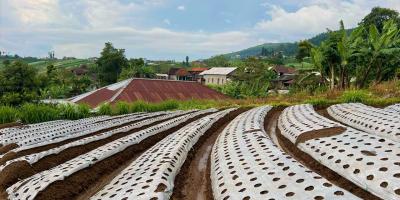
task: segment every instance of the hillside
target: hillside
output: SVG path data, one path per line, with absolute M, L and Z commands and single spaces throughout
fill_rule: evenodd
M 282 51 L 284 56 L 293 56 L 297 53 L 298 45 L 297 47 L 297 42 L 294 42 L 290 43 L 267 43 L 259 45 L 242 50 L 236 52 L 225 54 L 223 55 L 229 58 L 243 58 L 251 56 L 255 56 L 260 55 L 262 49 L 263 47 L 268 50 L 266 51 L 280 52 Z M 316 45 L 320 45 L 322 41 L 326 40 L 328 37 L 328 33 L 324 32 L 326 33 L 321 33 L 307 40 L 313 44 Z M 353 29 L 348 29 L 347 31 L 349 35 Z
M 78 67 L 82 64 L 90 65 L 94 62 L 87 59 L 58 59 L 54 60 L 44 59 L 39 59 L 21 58 L 17 58 L 21 60 L 36 68 L 40 72 L 45 71 L 47 66 L 51 64 L 52 64 L 57 68 L 71 68 Z M 7 59 L 3 57 L 4 58 L 0 58 L 0 69 L 4 66 L 3 61 L 6 60 L 10 60 L 11 62 L 16 60 L 18 59 L 12 58 L 7 58 Z

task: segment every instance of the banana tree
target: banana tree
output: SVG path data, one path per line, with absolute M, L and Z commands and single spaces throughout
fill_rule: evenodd
M 399 45 L 400 35 L 399 30 L 395 22 L 391 20 L 384 23 L 384 26 L 382 32 L 379 32 L 376 26 L 372 25 L 369 27 L 368 34 L 365 44 L 367 44 L 359 51 L 362 55 L 367 57 L 367 63 L 361 75 L 358 79 L 358 87 L 363 88 L 374 66 L 376 67 L 376 75 L 375 81 L 380 82 L 382 79 L 382 73 L 384 72 L 387 62 L 386 58 L 391 55 L 395 54 L 395 53 L 400 51 Z
M 311 49 L 310 54 L 311 60 L 315 68 L 316 71 L 317 69 L 320 74 L 321 78 L 325 83 L 325 76 L 323 63 L 325 59 L 325 57 L 323 53 L 320 48 L 316 47 L 315 47 Z
M 349 87 L 349 83 L 350 79 L 348 71 L 349 71 L 350 58 L 357 52 L 358 48 L 357 48 L 362 41 L 362 39 L 361 35 L 364 29 L 360 28 L 360 27 L 356 29 L 348 36 L 344 27 L 344 25 L 343 21 L 340 21 L 340 30 L 341 40 L 338 42 L 337 47 L 341 60 L 339 69 L 340 73 L 339 82 L 339 87 L 343 89 Z

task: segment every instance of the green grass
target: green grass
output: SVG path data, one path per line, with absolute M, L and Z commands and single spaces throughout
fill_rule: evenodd
M 7 106 L 0 106 L 0 124 L 15 122 L 17 119 L 17 109 L 13 107 Z
M 39 104 L 39 105 L 28 103 L 23 105 L 22 105 L 18 112 L 19 114 L 19 118 L 22 122 L 27 123 L 36 123 L 48 121 L 56 120 L 61 118 L 60 113 L 56 106 L 48 105 L 43 105 Z
M 342 102 L 347 103 L 360 103 L 367 102 L 370 97 L 370 95 L 367 91 L 361 90 L 348 90 L 343 93 L 341 97 Z

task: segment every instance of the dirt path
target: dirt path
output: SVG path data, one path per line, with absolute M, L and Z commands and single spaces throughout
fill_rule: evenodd
M 372 194 L 361 188 L 345 178 L 341 176 L 327 167 L 326 167 L 314 159 L 310 156 L 299 149 L 290 141 L 282 135 L 278 127 L 276 126 L 278 117 L 282 110 L 277 109 L 273 109 L 270 114 L 266 115 L 264 126 L 270 136 L 275 144 L 276 144 L 284 151 L 294 158 L 299 162 L 308 168 L 317 173 L 328 180 L 332 183 L 342 188 L 363 199 L 375 200 L 380 198 Z M 327 110 L 318 110 L 318 113 L 325 114 Z
M 218 136 L 231 120 L 233 120 L 236 116 L 245 111 L 244 108 L 236 111 L 232 112 L 222 119 L 220 120 L 203 135 L 189 153 L 187 158 L 178 175 L 176 176 L 174 184 L 175 184 L 173 193 L 171 199 L 176 200 L 213 200 L 210 176 L 210 154 L 213 146 Z
M 66 178 L 62 181 L 57 181 L 49 185 L 46 189 L 42 191 L 36 196 L 35 200 L 47 200 L 84 199 L 88 196 L 90 196 L 100 189 L 114 178 L 113 174 L 116 174 L 123 169 L 122 165 L 127 165 L 143 152 L 170 134 L 178 130 L 184 126 L 208 114 L 204 114 L 193 118 L 177 126 L 152 136 L 135 145 L 133 145 L 122 151 L 85 169 L 79 171 Z

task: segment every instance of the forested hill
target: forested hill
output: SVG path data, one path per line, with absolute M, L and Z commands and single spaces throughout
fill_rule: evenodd
M 267 52 L 283 52 L 283 55 L 288 56 L 294 56 L 297 52 L 298 47 L 298 43 L 297 42 L 294 42 L 290 43 L 267 43 L 248 48 L 240 51 L 226 54 L 223 55 L 229 58 L 236 58 L 238 57 L 243 58 L 251 56 L 256 56 L 260 55 L 261 52 L 263 47 L 265 48 Z M 327 39 L 328 35 L 328 33 L 322 33 L 307 40 L 313 44 L 316 45 L 320 45 L 321 42 Z M 348 29 L 347 32 L 349 33 L 354 29 Z

